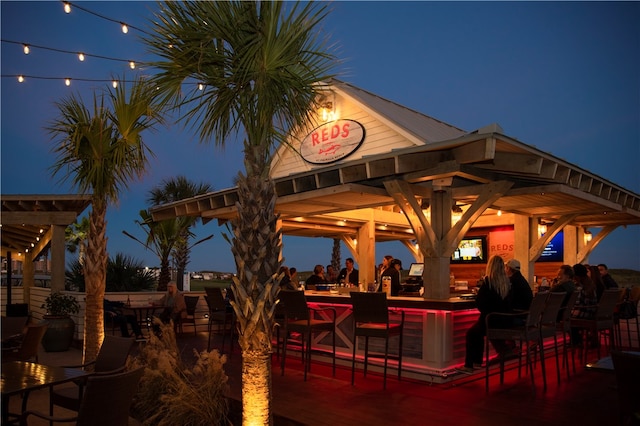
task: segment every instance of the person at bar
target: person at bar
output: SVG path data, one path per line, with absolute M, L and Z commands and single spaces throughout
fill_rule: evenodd
M 313 275 L 307 278 L 305 282 L 305 287 L 309 289 L 315 289 L 315 285 L 320 284 L 325 284 L 326 282 L 324 271 L 324 267 L 319 264 L 314 267 Z M 309 288 L 309 286 L 313 286 L 313 288 Z
M 617 283 L 611 275 L 609 274 L 607 265 L 602 263 L 597 265 L 599 271 L 603 282 L 605 287 L 605 289 L 618 288 L 618 284 Z
M 521 265 L 517 259 L 511 259 L 506 263 L 505 270 L 511 284 L 512 309 L 518 311 L 525 311 L 529 310 L 533 297 L 533 293 L 531 287 L 520 271 Z
M 340 272 L 338 276 L 338 280 L 341 284 L 344 281 L 345 284 L 349 284 L 357 286 L 359 282 L 359 271 L 354 268 L 354 260 L 350 257 L 345 260 L 345 267 Z
M 398 296 L 401 288 L 400 279 L 400 275 L 398 270 L 392 263 L 394 259 L 392 255 L 387 255 L 383 257 L 382 270 L 380 276 L 380 280 L 381 284 L 378 289 L 378 291 L 382 291 L 382 279 L 387 276 L 391 278 L 391 296 Z
M 338 282 L 338 274 L 337 274 L 333 265 L 329 264 L 326 268 L 325 278 L 327 282 L 331 283 L 335 283 Z
M 493 255 L 486 266 L 486 275 L 476 297 L 477 307 L 480 313 L 478 320 L 466 332 L 466 346 L 465 365 L 459 370 L 464 373 L 471 373 L 476 368 L 480 368 L 483 360 L 484 346 L 484 338 L 486 334 L 485 318 L 492 312 L 508 313 L 512 311 L 510 290 L 511 285 L 506 273 L 503 259 L 499 256 Z M 492 344 L 500 356 L 508 356 L 508 351 L 513 350 L 505 341 L 491 340 Z M 505 320 L 504 324 L 495 325 L 507 327 L 511 326 L 511 320 Z

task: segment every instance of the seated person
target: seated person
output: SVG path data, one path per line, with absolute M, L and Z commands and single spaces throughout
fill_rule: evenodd
M 308 288 L 313 285 L 312 289 L 314 289 L 316 284 L 322 284 L 326 283 L 324 272 L 324 267 L 318 264 L 314 268 L 314 274 L 309 277 L 305 282 L 305 287 Z
M 129 324 L 137 339 L 142 339 L 143 337 L 138 321 L 134 315 L 124 315 L 121 310 L 124 305 L 123 302 L 110 301 L 104 298 L 104 305 L 105 316 L 110 316 L 114 322 L 120 326 L 122 337 L 130 337 L 127 324 Z
M 172 320 L 176 325 L 181 318 L 186 318 L 187 314 L 185 301 L 183 293 L 177 290 L 176 282 L 172 281 L 167 284 L 167 291 L 159 301 L 154 303 L 155 306 L 161 306 L 165 308 L 159 316 L 160 320 L 164 323 L 168 323 Z

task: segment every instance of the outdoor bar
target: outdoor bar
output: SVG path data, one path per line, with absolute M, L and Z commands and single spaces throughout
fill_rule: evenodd
M 366 285 L 375 281 L 377 260 L 387 253 L 376 254 L 376 242 L 400 241 L 418 264 L 423 264 L 421 280 L 423 293 L 389 298 L 389 305 L 405 310 L 407 323 L 402 372 L 428 381 L 444 380 L 451 370 L 462 363 L 465 331 L 478 315 L 473 300 L 460 297 L 472 291 L 493 254 L 520 260 L 522 273 L 533 288 L 545 278 L 554 278 L 559 265 L 584 262 L 595 247 L 618 227 L 640 224 L 640 196 L 586 170 L 506 135 L 498 124 L 467 132 L 336 79 L 324 85 L 317 126 L 290 136 L 289 143 L 279 146 L 270 165 L 277 192 L 276 211 L 283 236 L 341 239 L 355 261 L 361 283 Z M 220 225 L 236 217 L 237 188 L 230 188 L 151 208 L 154 221 L 181 216 L 202 217 L 204 224 L 214 220 Z M 39 214 L 17 211 L 25 206 L 21 195 L 3 199 L 3 235 L 26 223 L 37 229 L 45 223 L 45 233 L 53 242 L 61 241 L 60 232 L 88 206 L 88 200 L 78 197 L 79 206 L 71 205 L 69 215 L 53 222 L 35 195 L 31 203 Z M 334 306 L 339 312 L 338 359 L 351 359 L 352 342 L 348 295 L 306 291 L 309 303 Z M 36 249 L 25 262 L 23 281 L 24 300 L 29 301 L 29 289 L 34 286 L 34 274 L 29 265 L 39 255 Z M 64 290 L 64 275 L 62 269 L 51 275 L 51 289 Z M 62 249 L 52 251 L 54 265 L 65 265 Z M 472 245 L 482 252 L 479 257 L 462 253 Z M 313 344 L 323 350 L 322 335 Z
M 464 333 L 477 317 L 474 301 L 459 297 L 472 290 L 483 273 L 489 258 L 494 255 L 520 260 L 521 271 L 532 287 L 555 276 L 559 265 L 584 262 L 595 247 L 617 227 L 640 223 L 640 196 L 598 176 L 506 135 L 497 123 L 468 132 L 419 113 L 341 81 L 332 80 L 325 86 L 317 127 L 292 135 L 288 143 L 277 148 L 270 171 L 278 194 L 276 206 L 283 234 L 300 237 L 341 239 L 356 262 L 362 284 L 374 283 L 377 260 L 375 243 L 399 240 L 422 266 L 423 293 L 412 297 L 389 297 L 389 305 L 405 310 L 407 323 L 402 372 L 428 381 L 443 380 L 464 359 Z M 190 214 L 223 223 L 235 217 L 236 188 L 231 188 L 150 209 L 155 220 Z M 348 295 L 306 291 L 308 302 L 338 309 L 338 359 L 351 359 L 352 342 Z M 460 252 L 473 243 L 482 251 L 481 257 L 467 257 Z M 323 350 L 323 336 L 317 336 L 313 344 Z

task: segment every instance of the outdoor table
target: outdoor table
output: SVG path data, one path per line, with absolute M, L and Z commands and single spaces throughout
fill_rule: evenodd
M 121 308 L 126 312 L 124 313 L 131 313 L 135 316 L 137 321 L 140 326 L 149 329 L 151 324 L 152 318 L 155 315 L 156 311 L 164 309 L 162 306 L 157 306 L 150 304 L 141 304 L 139 305 L 126 305 Z
M 54 385 L 65 383 L 89 376 L 93 373 L 77 368 L 68 368 L 57 366 L 50 366 L 30 362 L 18 361 L 2 363 L 1 381 L 0 384 L 2 400 L 2 424 L 8 424 L 9 412 L 9 398 L 14 395 L 24 393 L 22 401 L 22 412 L 26 411 L 29 392 L 42 388 L 49 387 L 51 393 Z

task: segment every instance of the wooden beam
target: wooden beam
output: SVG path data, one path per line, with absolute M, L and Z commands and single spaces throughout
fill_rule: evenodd
M 592 238 L 592 240 L 582 247 L 582 249 L 578 252 L 577 257 L 577 263 L 580 263 L 585 260 L 596 247 L 599 243 L 603 241 L 605 237 L 606 237 L 618 227 L 616 226 L 606 226 Z
M 579 215 L 575 214 L 567 215 L 559 217 L 549 229 L 548 227 L 547 233 L 535 241 L 529 251 L 529 261 L 534 262 L 536 261 L 544 250 L 544 249 L 558 232 L 568 224 L 572 222 Z
M 77 213 L 68 211 L 58 212 L 30 212 L 32 211 L 13 212 L 3 211 L 1 220 L 3 225 L 19 225 L 24 224 L 37 225 L 41 224 L 62 225 L 67 226 L 75 221 L 77 217 Z
M 496 139 L 491 137 L 472 142 L 459 147 L 453 148 L 452 152 L 455 159 L 459 164 L 463 164 L 483 162 L 493 160 L 496 154 Z

